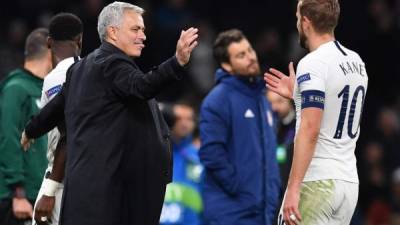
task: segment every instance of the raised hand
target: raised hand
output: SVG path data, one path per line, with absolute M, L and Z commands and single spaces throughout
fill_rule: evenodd
M 266 85 L 268 89 L 286 98 L 292 99 L 293 95 L 293 91 L 295 79 L 295 71 L 293 66 L 293 62 L 290 62 L 289 65 L 289 76 L 288 76 L 277 70 L 273 68 L 269 69 L 269 72 L 264 73 L 264 80 L 265 80 L 267 84 Z
M 176 52 L 176 54 L 175 54 L 179 64 L 182 66 L 186 65 L 189 61 L 192 50 L 197 46 L 198 42 L 197 43 L 198 33 L 198 29 L 192 27 L 185 31 L 183 30 L 177 43 Z

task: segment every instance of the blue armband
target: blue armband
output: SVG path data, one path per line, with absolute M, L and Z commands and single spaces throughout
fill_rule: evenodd
M 324 109 L 325 97 L 325 93 L 321 91 L 317 90 L 309 90 L 301 92 L 301 107 L 302 109 L 312 107 L 321 108 L 319 109 Z

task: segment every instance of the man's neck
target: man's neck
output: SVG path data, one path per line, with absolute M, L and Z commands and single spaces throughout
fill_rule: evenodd
M 308 38 L 309 50 L 311 52 L 317 49 L 322 45 L 329 42 L 334 41 L 335 39 L 334 35 L 329 33 L 321 34 L 314 33 Z
M 46 61 L 46 60 L 41 59 L 43 60 L 35 60 L 25 61 L 24 65 L 24 69 L 28 70 L 29 71 L 35 76 L 41 79 L 45 79 L 44 78 L 47 74 L 49 72 L 48 70 L 48 66 L 45 65 Z
M 67 58 L 78 56 L 77 50 L 74 47 L 66 45 L 57 45 L 59 46 L 54 46 L 54 48 L 52 51 L 52 64 L 53 68 L 55 68 L 59 62 Z

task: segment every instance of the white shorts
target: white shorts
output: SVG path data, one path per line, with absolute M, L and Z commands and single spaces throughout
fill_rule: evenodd
M 49 222 L 50 221 L 52 222 L 47 224 L 51 225 L 58 225 L 59 223 L 59 219 L 61 204 L 63 189 L 63 185 L 61 185 L 57 190 L 55 194 L 55 205 L 53 209 L 51 218 L 48 218 Z M 34 217 L 36 205 L 39 200 L 43 194 L 43 183 L 42 181 L 42 185 L 38 193 L 38 196 L 37 196 L 34 208 L 32 225 L 37 225 L 36 220 L 35 222 Z M 47 168 L 45 174 L 46 175 L 50 170 L 51 172 L 51 168 Z M 44 177 L 43 182 L 46 178 L 46 177 Z
M 357 203 L 358 197 L 359 184 L 340 180 L 321 180 L 317 181 L 303 182 L 301 187 L 300 196 L 299 209 L 302 220 L 298 225 L 349 225 Z M 282 225 L 284 224 L 282 212 L 282 206 L 278 218 L 278 225 Z

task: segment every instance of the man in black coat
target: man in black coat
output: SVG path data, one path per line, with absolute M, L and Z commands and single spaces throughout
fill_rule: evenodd
M 29 139 L 38 137 L 60 123 L 65 118 L 67 141 L 67 154 L 65 184 L 60 220 L 62 225 L 154 225 L 158 223 L 166 186 L 171 179 L 171 153 L 169 149 L 169 132 L 154 98 L 162 88 L 172 81 L 179 79 L 184 65 L 188 63 L 192 51 L 197 44 L 197 29 L 193 28 L 183 31 L 177 43 L 176 54 L 147 74 L 142 73 L 131 57 L 139 57 L 145 41 L 144 26 L 142 15 L 143 9 L 128 3 L 114 2 L 103 9 L 99 16 L 98 29 L 102 43 L 100 47 L 70 68 L 62 91 L 27 125 L 22 142 L 27 145 Z

